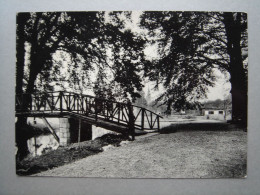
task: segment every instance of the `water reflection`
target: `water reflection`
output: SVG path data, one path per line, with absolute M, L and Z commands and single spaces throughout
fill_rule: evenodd
M 33 137 L 27 141 L 28 148 L 31 156 L 38 156 L 48 152 L 52 150 L 56 150 L 59 146 L 59 144 L 55 139 L 52 134 L 49 134 L 45 135 L 41 135 Z
M 30 138 L 27 142 L 28 148 L 31 156 L 36 157 L 34 156 L 39 156 L 52 150 L 56 150 L 59 146 L 59 144 L 52 134 L 42 134 L 44 135 L 40 135 Z M 106 134 L 118 134 L 100 127 L 97 127 L 93 125 L 92 128 L 92 140 L 93 140 Z M 59 134 L 58 129 L 56 132 L 59 137 Z

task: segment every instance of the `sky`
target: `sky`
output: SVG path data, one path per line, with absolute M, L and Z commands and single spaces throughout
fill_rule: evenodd
M 210 100 L 214 100 L 219 99 L 223 100 L 225 98 L 230 94 L 231 86 L 230 82 L 229 82 L 224 74 L 217 70 L 216 69 L 215 73 L 218 77 L 218 78 L 214 87 L 209 87 L 208 98 L 206 99 Z

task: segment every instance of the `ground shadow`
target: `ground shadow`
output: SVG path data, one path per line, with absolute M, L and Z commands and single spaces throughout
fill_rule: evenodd
M 210 123 L 206 123 L 200 122 L 202 123 L 184 123 L 172 124 L 169 126 L 162 128 L 159 132 L 159 133 L 164 134 L 179 132 L 184 131 L 238 131 L 245 130 L 247 129 L 240 126 L 241 125 L 226 123 L 227 122 L 220 123 L 222 122 Z

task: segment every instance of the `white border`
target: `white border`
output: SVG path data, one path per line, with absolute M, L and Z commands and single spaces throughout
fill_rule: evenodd
M 0 5 L 0 82 L 0 156 L 0 194 L 60 194 L 64 195 L 69 194 L 103 194 L 107 195 L 126 194 L 190 194 L 255 194 L 259 191 L 260 177 L 259 167 L 260 161 L 259 147 L 260 123 L 259 85 L 260 61 L 259 57 L 260 45 L 260 30 L 259 26 L 260 20 L 260 1 L 256 0 L 183 0 L 93 0 L 43 0 L 39 1 L 31 0 L 1 0 Z M 188 11 L 238 11 L 247 12 L 249 17 L 249 126 L 249 134 L 248 138 L 249 142 L 248 155 L 248 179 L 117 179 L 63 178 L 48 178 L 18 177 L 15 173 L 14 142 L 14 97 L 15 75 L 15 22 L 16 12 L 39 11 L 94 11 L 97 10 L 157 10 Z

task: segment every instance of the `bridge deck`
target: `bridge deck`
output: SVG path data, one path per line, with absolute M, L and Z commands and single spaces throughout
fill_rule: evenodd
M 23 113 L 16 113 L 16 116 L 33 117 L 42 117 L 57 118 L 64 117 L 71 118 L 69 117 L 80 119 L 90 124 L 107 129 L 113 131 L 120 133 L 123 133 L 127 131 L 128 129 L 128 128 L 127 124 L 123 125 L 122 123 L 119 124 L 115 122 L 107 121 L 104 119 L 99 117 L 96 119 L 92 116 L 83 116 L 83 115 L 71 112 L 54 112 L 50 113 L 40 112 L 32 112 L 34 113 L 29 112 L 25 112 Z

